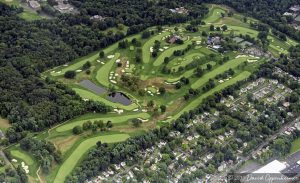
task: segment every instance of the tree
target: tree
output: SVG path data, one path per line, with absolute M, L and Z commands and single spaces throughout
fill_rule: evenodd
M 160 87 L 159 89 L 159 93 L 162 95 L 164 95 L 166 93 L 166 89 L 164 87 Z
M 150 100 L 147 104 L 148 107 L 152 108 L 154 105 L 154 101 L 152 100 Z
M 74 127 L 73 130 L 72 130 L 75 135 L 81 134 L 83 131 L 81 126 L 78 125 Z
M 82 70 L 86 70 L 90 68 L 91 67 L 91 63 L 88 61 L 82 66 Z
M 164 60 L 164 64 L 168 64 L 170 59 L 168 58 L 170 57 L 165 57 Z
M 214 31 L 215 29 L 214 25 L 210 25 L 210 31 Z
M 161 105 L 160 108 L 162 113 L 164 113 L 166 110 L 166 106 L 165 105 Z
M 104 51 L 100 51 L 99 56 L 100 58 L 104 58 L 105 56 L 105 55 Z
M 207 70 L 211 70 L 212 69 L 212 65 L 211 64 L 207 64 Z
M 106 127 L 108 128 L 112 128 L 113 127 L 113 123 L 111 121 L 107 121 Z
M 135 118 L 133 119 L 132 120 L 133 126 L 135 127 L 139 127 L 141 125 L 142 121 L 140 119 L 136 118 Z
M 223 31 L 227 31 L 228 29 L 227 25 L 223 25 L 222 28 Z
M 66 71 L 64 75 L 65 78 L 70 79 L 74 79 L 76 76 L 76 72 L 74 71 Z

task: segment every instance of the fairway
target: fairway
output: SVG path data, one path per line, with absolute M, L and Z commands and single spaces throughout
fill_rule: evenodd
M 181 79 L 180 78 L 184 77 L 188 78 L 192 77 L 194 73 L 194 69 L 190 70 L 189 70 L 185 72 L 180 76 L 176 78 L 169 78 L 166 80 L 168 83 L 172 83 L 177 81 Z M 206 69 L 208 64 L 213 65 L 211 66 L 215 66 L 217 64 L 215 63 L 217 62 L 211 61 L 207 63 L 202 65 L 201 66 L 202 69 Z
M 112 102 L 105 98 L 85 89 L 78 88 L 74 87 L 73 90 L 83 98 L 101 102 L 109 106 L 111 106 L 115 108 L 118 108 L 123 109 L 128 111 L 131 110 L 135 109 L 139 106 L 137 104 L 133 103 L 127 106 L 123 105 L 119 103 Z
M 156 60 L 154 61 L 153 65 L 155 66 L 159 66 L 164 62 L 164 58 L 167 57 L 171 57 L 174 51 L 179 50 L 181 50 L 187 48 L 188 44 L 192 42 L 189 41 L 187 41 L 182 45 L 173 47 L 168 49 L 160 54 Z
M 12 156 L 25 162 L 27 166 L 28 165 L 32 165 L 34 164 L 34 160 L 27 154 L 18 150 L 11 150 L 10 152 Z
M 131 119 L 138 118 L 147 119 L 151 116 L 147 113 L 139 113 L 135 114 L 120 115 L 105 117 L 105 115 L 102 116 L 104 117 L 98 118 L 89 119 L 83 120 L 79 120 L 77 121 L 76 119 L 69 122 L 68 123 L 58 127 L 56 129 L 57 132 L 62 132 L 67 131 L 73 129 L 73 127 L 78 126 L 76 125 L 81 125 L 85 122 L 89 120 L 92 121 L 101 120 L 105 123 L 108 121 L 112 121 L 112 123 L 120 123 L 125 122 Z
M 55 178 L 54 183 L 63 183 L 68 175 L 70 175 L 72 171 L 82 156 L 91 148 L 96 145 L 97 142 L 100 141 L 103 143 L 114 143 L 123 141 L 130 137 L 126 134 L 116 134 L 114 135 L 109 135 L 94 137 L 86 140 L 80 143 L 79 145 L 62 165 L 59 169 Z
M 99 57 L 99 53 L 97 52 L 93 52 L 95 53 L 89 54 L 89 55 L 75 60 L 74 63 L 60 70 L 58 70 L 55 72 L 51 73 L 52 76 L 58 76 L 65 75 L 63 74 L 67 71 L 79 69 L 88 61 L 94 61 Z
M 174 60 L 173 59 L 170 63 L 172 64 L 170 65 L 176 65 L 171 68 L 177 70 L 178 70 L 179 67 L 184 67 L 193 61 L 193 60 L 198 59 L 204 56 L 202 53 L 193 53 L 191 54 L 190 54 L 184 57 L 185 58 L 180 58 L 180 59 L 178 58 Z M 176 63 L 181 63 L 179 64 Z
M 150 39 L 144 44 L 142 48 L 143 62 L 145 63 L 149 63 L 151 56 L 150 48 L 154 45 L 155 41 L 156 40 L 161 41 L 162 38 L 169 35 L 171 33 L 167 32 L 165 32 L 163 33 L 155 36 Z
M 96 76 L 96 80 L 102 85 L 106 87 L 109 87 L 110 83 L 111 84 L 109 80 L 109 73 L 115 63 L 115 61 L 119 58 L 120 54 L 119 53 L 115 53 L 115 56 L 98 70 Z
M 229 86 L 234 84 L 239 81 L 241 81 L 248 78 L 251 74 L 250 72 L 246 71 L 243 72 L 237 76 L 231 79 L 230 80 L 218 85 L 214 88 L 210 90 L 210 91 L 203 94 L 199 97 L 191 102 L 185 107 L 181 110 L 174 116 L 170 119 L 166 120 L 169 122 L 176 119 L 185 112 L 187 112 L 190 110 L 194 109 L 202 103 L 203 99 L 204 99 L 209 96 L 216 92 L 218 92 Z
M 252 57 L 241 57 L 239 58 L 238 58 L 231 60 L 220 66 L 208 73 L 204 75 L 194 83 L 191 86 L 191 88 L 196 89 L 200 87 L 211 79 L 218 75 L 218 74 L 222 73 L 231 68 L 233 69 L 237 67 L 237 66 L 241 64 L 248 59 Z
M 222 10 L 224 9 L 213 7 L 208 16 L 205 20 L 205 22 L 210 23 L 216 22 L 218 20 L 222 17 L 221 14 L 221 13 L 225 13 L 225 10 Z

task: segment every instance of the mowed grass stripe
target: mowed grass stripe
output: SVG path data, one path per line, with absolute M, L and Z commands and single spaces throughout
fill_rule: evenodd
M 241 81 L 247 78 L 251 75 L 251 73 L 247 71 L 244 71 L 237 76 L 231 79 L 230 80 L 218 85 L 214 88 L 195 99 L 187 105 L 184 109 L 180 110 L 180 112 L 173 116 L 171 119 L 167 120 L 169 122 L 178 118 L 185 112 L 187 112 L 191 110 L 196 108 L 197 107 L 202 103 L 203 99 L 204 99 L 213 94 L 216 92 L 218 92 L 229 86 L 234 84 L 239 81 Z
M 161 53 L 158 57 L 154 62 L 153 65 L 156 66 L 160 66 L 164 61 L 165 57 L 170 57 L 172 56 L 174 51 L 178 50 L 182 50 L 186 48 L 187 48 L 188 44 L 192 42 L 189 41 L 186 41 L 185 43 L 179 46 L 177 46 L 170 48 L 163 52 L 161 52 Z
M 124 141 L 130 136 L 127 134 L 116 134 L 114 135 L 109 135 L 94 137 L 86 140 L 80 143 L 79 145 L 73 152 L 66 160 L 59 169 L 55 178 L 54 183 L 61 183 L 65 182 L 66 177 L 71 174 L 72 171 L 75 167 L 78 162 L 85 153 L 91 148 L 96 145 L 97 142 L 100 141 L 103 143 L 114 143 Z
M 240 57 L 242 58 L 237 58 L 229 61 L 220 66 L 208 73 L 204 75 L 190 86 L 192 87 L 190 88 L 197 89 L 207 82 L 212 78 L 212 79 L 216 77 L 215 76 L 222 73 L 231 68 L 233 69 L 237 67 L 239 65 L 251 57 Z
M 100 84 L 104 86 L 109 87 L 110 84 L 109 79 L 109 75 L 110 71 L 115 63 L 116 60 L 120 57 L 120 53 L 115 53 L 115 54 L 114 58 L 113 58 L 106 63 L 98 70 L 96 75 L 96 79 Z
M 142 50 L 143 62 L 145 63 L 149 63 L 151 57 L 150 48 L 150 47 L 154 46 L 155 40 L 161 41 L 162 38 L 169 35 L 171 33 L 169 32 L 165 32 L 161 34 L 159 34 L 151 38 L 143 45 Z
M 92 100 L 101 102 L 109 106 L 111 106 L 115 108 L 118 108 L 123 109 L 128 111 L 131 110 L 138 108 L 138 105 L 134 103 L 133 103 L 130 105 L 126 106 L 119 103 L 117 103 L 110 101 L 109 100 L 102 97 L 92 92 L 85 89 L 77 88 L 74 87 L 73 90 L 83 98 Z
M 150 118 L 150 115 L 147 113 L 138 113 L 136 114 L 131 114 L 123 115 L 113 116 L 105 117 L 105 115 L 102 115 L 104 116 L 100 118 L 96 118 L 81 120 L 76 120 L 76 119 L 69 122 L 68 123 L 58 127 L 56 129 L 57 132 L 62 132 L 67 131 L 72 129 L 76 126 L 78 125 L 82 125 L 85 122 L 89 120 L 93 122 L 94 121 L 99 120 L 103 120 L 104 122 L 104 123 L 108 121 L 112 121 L 112 123 L 120 123 L 125 122 L 131 119 L 138 118 L 146 119 Z

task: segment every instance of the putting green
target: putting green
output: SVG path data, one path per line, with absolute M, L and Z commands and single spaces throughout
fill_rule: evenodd
M 113 58 L 106 63 L 98 70 L 96 75 L 96 79 L 100 84 L 104 86 L 109 87 L 110 83 L 111 84 L 109 80 L 109 75 L 110 71 L 115 63 L 116 60 L 120 57 L 120 53 L 115 53 L 115 54 L 114 58 Z
M 105 122 L 110 121 L 112 121 L 112 123 L 120 123 L 125 122 L 131 119 L 138 118 L 146 119 L 150 118 L 150 115 L 147 113 L 136 113 L 138 114 L 133 114 L 121 115 L 115 114 L 115 116 L 107 115 L 102 115 L 104 116 L 100 118 L 96 118 L 81 120 L 77 120 L 75 119 L 69 122 L 68 123 L 58 127 L 56 129 L 57 132 L 62 132 L 66 131 L 71 130 L 76 126 L 78 125 L 82 125 L 85 122 L 89 120 L 92 121 L 101 120 Z
M 145 63 L 149 63 L 151 56 L 150 49 L 153 45 L 154 47 L 155 40 L 161 41 L 162 38 L 169 35 L 171 33 L 167 32 L 166 32 L 159 34 L 155 36 L 150 39 L 144 44 L 142 48 L 143 58 L 143 62 Z
M 32 165 L 34 164 L 34 160 L 27 154 L 18 150 L 11 150 L 10 152 L 12 156 L 23 161 L 25 161 L 23 162 L 27 165 Z
M 248 59 L 252 58 L 250 57 L 240 57 L 242 58 L 238 58 L 231 60 L 220 66 L 208 73 L 204 75 L 190 86 L 192 87 L 190 88 L 197 89 L 207 82 L 210 80 L 208 79 L 214 78 L 219 74 L 220 74 L 231 68 L 233 69 L 235 68 L 242 63 Z
M 59 169 L 55 178 L 54 183 L 63 183 L 68 175 L 70 175 L 72 171 L 83 155 L 91 148 L 96 145 L 97 142 L 100 141 L 103 143 L 114 143 L 124 141 L 129 138 L 129 134 L 115 134 L 113 135 L 109 135 L 94 137 L 86 140 L 80 143 L 78 146 L 68 158 L 64 162 Z
M 153 65 L 156 66 L 160 66 L 164 61 L 165 57 L 170 57 L 172 56 L 174 51 L 179 50 L 181 50 L 187 48 L 188 44 L 192 42 L 190 41 L 186 41 L 185 43 L 179 46 L 176 46 L 168 49 L 160 54 L 158 58 L 154 61 Z
M 184 112 L 188 112 L 190 110 L 194 109 L 200 105 L 203 100 L 204 99 L 213 94 L 216 92 L 218 92 L 229 86 L 234 84 L 239 81 L 241 81 L 247 78 L 251 75 L 251 73 L 247 71 L 244 71 L 237 76 L 231 79 L 230 80 L 218 85 L 214 88 L 207 92 L 203 94 L 189 103 L 185 108 L 181 110 L 175 115 L 171 118 L 167 120 L 167 122 L 171 122 L 171 121 L 176 119 L 180 117 Z
M 117 103 L 110 101 L 107 99 L 103 98 L 103 97 L 96 94 L 92 92 L 85 89 L 77 88 L 73 87 L 75 88 L 72 88 L 75 92 L 81 96 L 82 98 L 87 99 L 98 101 L 103 103 L 109 106 L 111 106 L 115 108 L 118 108 L 123 109 L 128 111 L 131 110 L 138 108 L 138 105 L 136 103 L 132 103 L 131 105 L 126 106 L 119 103 Z

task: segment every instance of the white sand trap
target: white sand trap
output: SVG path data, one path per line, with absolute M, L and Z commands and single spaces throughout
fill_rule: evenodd
M 247 55 L 239 55 L 234 58 L 240 58 L 247 57 Z
M 250 63 L 257 62 L 259 60 L 253 59 L 247 59 L 247 62 Z
M 76 70 L 76 72 L 82 72 L 82 70 Z
M 115 55 L 111 55 L 107 56 L 107 58 L 111 59 L 114 58 Z
M 62 71 L 57 71 L 57 74 L 60 74 L 61 72 Z

